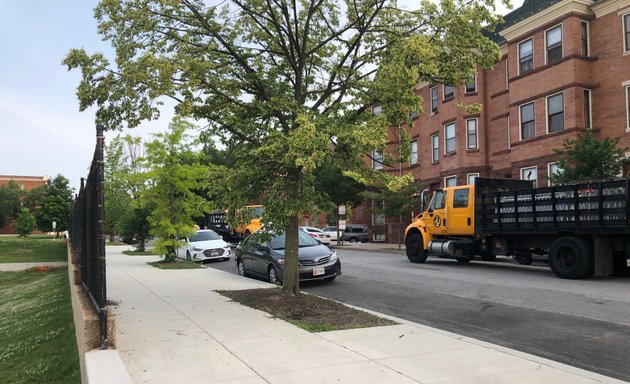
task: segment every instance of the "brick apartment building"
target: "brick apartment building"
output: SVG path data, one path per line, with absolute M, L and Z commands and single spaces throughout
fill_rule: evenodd
M 33 189 L 46 184 L 50 179 L 46 176 L 20 176 L 4 175 L 0 175 L 0 186 L 7 185 L 11 182 L 15 183 L 22 189 L 26 191 Z M 10 224 L 0 228 L 0 234 L 13 234 L 14 232 L 12 225 Z
M 503 56 L 490 71 L 477 70 L 474 80 L 464 86 L 452 87 L 442 84 L 420 84 L 418 91 L 422 98 L 424 113 L 414 119 L 412 126 L 408 128 L 413 140 L 410 161 L 402 165 L 402 172 L 412 174 L 416 180 L 432 188 L 470 183 L 476 176 L 527 179 L 535 180 L 538 186 L 548 185 L 548 175 L 557 170 L 554 148 L 561 147 L 563 142 L 590 127 L 598 138 L 620 137 L 620 147 L 630 147 L 630 0 L 525 0 L 522 6 L 505 16 L 497 38 Z M 372 213 L 371 207 L 378 202 L 368 202 L 354 210 L 350 222 L 368 224 L 372 240 L 394 242 L 398 239 L 397 226 L 400 218 L 386 218 Z M 482 103 L 484 108 L 480 114 L 467 114 L 458 104 Z M 398 165 L 395 169 L 385 166 L 384 171 L 399 172 Z M 404 217 L 402 229 L 410 222 L 411 217 Z M 392 137 L 388 145 L 397 146 L 396 139 Z M 377 162 L 372 165 L 378 169 L 384 166 Z

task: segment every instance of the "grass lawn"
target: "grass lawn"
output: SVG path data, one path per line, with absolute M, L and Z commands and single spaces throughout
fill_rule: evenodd
M 122 252 L 122 253 L 126 255 L 133 256 L 143 256 L 156 255 L 158 254 L 154 252 L 153 249 L 148 249 L 144 251 L 126 250 Z
M 199 269 L 204 267 L 199 264 L 195 262 L 184 260 L 180 260 L 176 259 L 175 261 L 167 261 L 163 260 L 152 262 L 148 262 L 151 266 L 161 269 Z
M 0 272 L 0 383 L 80 383 L 81 380 L 68 281 L 68 274 L 66 268 L 58 268 L 43 272 L 28 271 L 16 272 Z
M 67 261 L 67 254 L 66 241 L 63 239 L 54 239 L 48 236 L 44 237 L 34 236 L 30 236 L 25 239 L 14 236 L 0 236 L 0 263 L 38 262 L 53 261 Z

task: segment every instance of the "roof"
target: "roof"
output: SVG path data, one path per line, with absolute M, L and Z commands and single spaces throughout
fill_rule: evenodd
M 506 42 L 504 38 L 498 34 L 499 32 L 520 22 L 564 0 L 525 0 L 522 6 L 503 16 L 503 24 L 498 25 L 491 37 L 494 41 L 500 44 Z

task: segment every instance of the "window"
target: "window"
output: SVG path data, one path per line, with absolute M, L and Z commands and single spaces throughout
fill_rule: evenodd
M 455 86 L 454 88 L 453 86 L 444 84 L 443 87 L 443 99 L 445 100 L 454 97 Z
M 564 129 L 564 123 L 563 100 L 563 95 L 564 94 L 560 93 L 555 95 L 547 97 L 547 125 L 548 133 L 556 132 L 560 131 Z
M 437 135 L 433 135 L 432 137 L 431 135 L 432 149 L 432 162 L 434 163 L 438 161 L 439 159 L 439 136 Z
M 625 51 L 630 51 L 630 14 L 627 14 L 623 16 L 624 26 L 624 45 Z
M 432 113 L 437 113 L 438 111 L 438 89 L 437 87 L 433 87 L 430 91 L 431 95 L 431 109 Z
M 529 39 L 521 43 L 518 45 L 519 57 L 519 74 L 523 74 L 528 72 L 533 69 L 533 39 Z
M 466 121 L 467 125 L 467 149 L 477 149 L 478 146 L 477 141 L 477 119 L 469 119 Z
M 534 187 L 538 186 L 537 185 L 537 167 L 528 167 L 526 168 L 522 168 L 521 171 L 521 179 L 524 180 L 529 180 L 534 181 Z
M 509 59 L 506 59 L 505 64 L 505 89 L 509 89 Z
M 562 58 L 562 29 L 561 25 L 546 31 L 545 35 L 546 45 L 546 57 L 547 63 L 551 63 L 556 61 Z
M 589 43 L 588 22 L 582 20 L 581 25 L 581 47 L 582 55 L 585 56 L 589 56 Z
M 454 191 L 453 202 L 453 208 L 466 208 L 468 207 L 469 197 L 469 189 L 461 189 Z
M 380 115 L 382 112 L 382 105 L 377 105 L 372 107 L 372 113 L 375 115 Z
M 558 174 L 562 172 L 562 170 L 559 166 L 558 163 L 549 163 L 548 166 L 548 186 L 550 186 L 554 185 L 551 179 L 551 176 L 554 175 Z
M 507 116 L 507 148 L 510 149 L 511 149 L 511 131 L 510 122 L 510 118 L 511 117 Z
M 385 241 L 386 239 L 386 237 L 384 233 L 376 233 L 374 234 L 373 235 L 373 241 Z
M 378 201 L 374 201 L 372 202 L 373 208 L 373 225 L 378 225 L 385 224 L 384 203 L 384 201 L 380 200 Z
M 479 173 L 471 173 L 467 174 L 467 185 L 474 185 L 475 180 L 478 176 L 479 178 Z
M 474 72 L 472 75 L 472 78 L 466 83 L 465 88 L 466 93 L 474 93 L 477 91 L 476 88 L 476 75 Z
M 625 88 L 626 100 L 626 104 L 627 122 L 627 129 L 630 130 L 630 86 L 626 86 Z
M 457 185 L 457 180 L 456 176 L 450 176 L 444 178 L 444 186 L 447 187 L 453 187 Z
M 372 155 L 373 161 L 373 169 L 382 169 L 383 167 L 383 154 L 377 151 L 373 151 Z
M 456 151 L 456 147 L 455 126 L 455 122 L 447 124 L 444 127 L 445 153 L 451 153 Z
M 584 124 L 585 128 L 592 128 L 591 107 L 591 91 L 587 89 L 583 89 L 583 110 Z
M 417 164 L 418 160 L 418 144 L 417 140 L 415 140 L 411 142 L 411 151 L 409 163 L 413 165 L 413 164 Z
M 535 136 L 535 123 L 534 106 L 534 102 L 532 102 L 527 104 L 520 106 L 520 112 L 521 140 L 529 139 Z
M 434 194 L 432 199 L 429 205 L 429 208 L 436 209 L 443 209 L 445 206 L 446 194 L 445 192 L 441 190 L 437 190 Z

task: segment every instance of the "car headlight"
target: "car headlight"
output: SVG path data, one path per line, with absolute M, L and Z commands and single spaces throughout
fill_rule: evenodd
M 332 255 L 331 253 L 330 261 L 333 262 L 337 260 L 338 259 L 338 255 L 336 251 L 333 251 Z
M 201 248 L 193 247 L 192 250 L 196 252 L 199 252 L 204 250 Z

